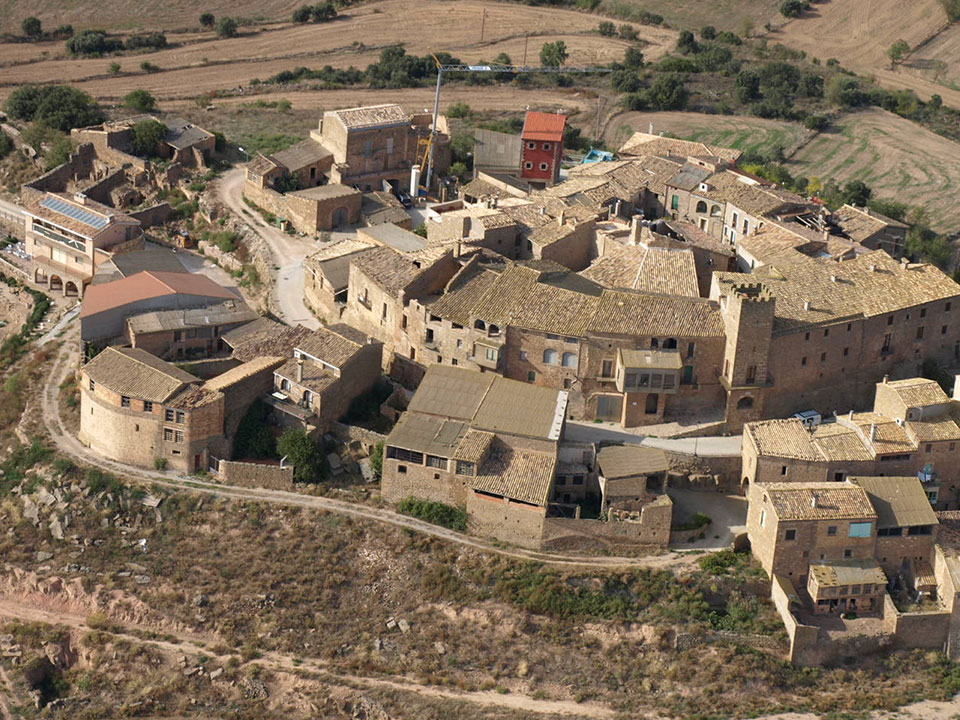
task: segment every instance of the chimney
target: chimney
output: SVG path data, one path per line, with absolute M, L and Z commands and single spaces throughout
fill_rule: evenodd
M 870 441 L 873 442 L 876 440 L 877 434 L 877 427 L 875 423 L 871 423 L 870 432 Z
M 854 412 L 853 410 L 850 410 L 848 414 L 848 420 L 851 421 L 852 421 Z
M 559 214 L 557 219 L 558 221 L 558 226 L 562 227 L 565 223 L 565 219 L 566 209 L 562 209 Z
M 544 206 L 540 206 L 539 208 L 539 212 L 541 215 L 546 214 L 546 207 Z
M 889 375 L 885 374 L 883 377 L 882 382 L 883 384 L 887 384 L 889 380 Z
M 835 282 L 834 283 L 838 282 L 838 279 L 836 275 L 831 275 L 830 278 L 831 282 Z
M 811 309 L 811 305 L 810 301 L 804 301 L 804 305 L 803 306 L 805 311 L 809 311 Z
M 960 375 L 956 375 L 955 378 L 952 396 L 953 400 L 960 400 Z
M 818 499 L 816 494 L 814 492 L 811 497 L 811 507 L 813 508 L 817 508 L 818 506 Z
M 296 380 L 298 383 L 302 383 L 303 371 L 303 367 L 304 363 L 302 358 L 297 358 Z
M 453 255 L 454 258 L 460 258 L 462 251 L 462 245 L 460 239 L 456 239 Z

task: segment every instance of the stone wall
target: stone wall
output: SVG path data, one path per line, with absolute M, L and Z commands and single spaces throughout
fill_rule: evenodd
M 217 475 L 224 483 L 246 487 L 257 488 L 265 488 L 277 490 L 293 490 L 293 466 L 281 467 L 279 465 L 220 460 Z
M 789 647 L 780 639 L 765 635 L 739 633 L 727 631 L 719 631 L 708 633 L 678 633 L 674 639 L 674 648 L 681 651 L 707 644 L 730 644 L 743 645 L 754 648 L 782 653 L 789 653 Z
M 789 660 L 796 664 L 807 664 L 802 659 L 816 647 L 819 637 L 819 628 L 802 624 L 798 621 L 791 611 L 786 581 L 775 575 L 771 584 L 771 598 L 784 624 L 790 642 L 789 651 Z
M 140 221 L 143 228 L 162 225 L 164 225 L 173 213 L 173 208 L 166 202 L 161 203 L 135 212 L 127 213 L 132 217 Z
M 93 200 L 110 206 L 112 203 L 110 194 L 112 190 L 124 184 L 126 177 L 123 169 L 114 169 L 105 176 L 82 190 L 83 194 Z
M 544 532 L 546 508 L 481 494 L 474 491 L 467 491 L 466 496 L 466 510 L 469 516 L 468 527 L 471 533 L 480 536 L 494 537 L 499 540 L 530 548 L 540 548 Z
M 913 648 L 934 649 L 938 650 L 945 647 L 949 631 L 951 616 L 950 612 L 914 612 L 902 613 L 898 611 L 890 595 L 884 594 L 883 618 L 884 626 L 887 632 L 896 637 L 902 647 Z
M 369 455 L 376 445 L 386 440 L 386 435 L 381 434 L 368 429 L 336 422 L 331 422 L 328 431 L 339 442 L 346 445 L 359 442 Z

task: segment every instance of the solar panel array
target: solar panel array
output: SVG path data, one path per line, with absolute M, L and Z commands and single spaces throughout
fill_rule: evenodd
M 81 207 L 76 206 L 56 196 L 47 196 L 41 202 L 42 206 L 63 215 L 83 223 L 98 230 L 106 227 L 109 223 L 109 218 L 100 215 L 92 212 Z

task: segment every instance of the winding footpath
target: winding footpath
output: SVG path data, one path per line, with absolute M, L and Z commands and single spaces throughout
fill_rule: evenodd
M 89 450 L 67 429 L 59 412 L 59 386 L 75 369 L 79 350 L 77 326 L 71 326 L 43 386 L 41 403 L 43 422 L 58 452 L 78 462 L 116 474 L 133 483 L 155 485 L 178 491 L 189 491 L 220 497 L 322 510 L 365 520 L 384 523 L 412 530 L 477 550 L 517 559 L 537 562 L 556 567 L 628 568 L 679 568 L 692 565 L 696 559 L 695 555 L 670 552 L 642 557 L 595 556 L 583 554 L 557 554 L 503 546 L 478 537 L 474 537 L 425 522 L 388 509 L 362 505 L 346 501 L 285 491 L 224 485 L 203 478 L 183 477 L 170 472 L 153 471 L 108 460 Z

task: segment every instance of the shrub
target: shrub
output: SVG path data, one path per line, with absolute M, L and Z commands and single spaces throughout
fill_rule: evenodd
M 137 34 L 130 37 L 124 43 L 125 49 L 132 50 L 147 48 L 157 49 L 166 47 L 168 43 L 165 35 L 161 32 L 154 32 L 150 33 Z
M 109 66 L 108 65 L 108 70 L 109 74 L 114 75 L 118 75 L 121 71 L 121 66 L 119 62 L 111 62 Z
M 626 24 L 621 24 L 618 28 L 618 33 L 621 39 L 629 41 L 633 41 L 637 40 L 639 36 L 637 30 L 632 25 Z
M 71 24 L 62 24 L 53 31 L 53 35 L 59 39 L 68 38 L 72 37 L 74 34 L 74 30 Z
M 159 457 L 154 460 L 154 466 L 157 471 L 163 471 L 167 470 L 168 462 L 167 458 Z
M 123 49 L 123 42 L 118 39 L 108 37 L 105 32 L 97 30 L 85 30 L 71 37 L 66 44 L 67 51 L 74 55 L 100 55 L 117 51 Z
M 157 107 L 155 97 L 148 91 L 143 89 L 140 89 L 129 92 L 124 98 L 123 103 L 123 107 L 143 113 L 151 112 L 155 111 Z
M 602 36 L 609 37 L 616 35 L 616 27 L 614 23 L 610 21 L 603 21 L 598 26 L 598 31 Z
M 543 43 L 539 56 L 542 64 L 547 67 L 559 67 L 563 65 L 568 57 L 568 53 L 565 42 L 561 41 Z
M 805 118 L 803 123 L 806 128 L 811 130 L 822 131 L 829 125 L 829 121 L 827 117 L 819 114 L 810 115 Z
M 742 39 L 734 33 L 729 31 L 722 31 L 716 35 L 716 41 L 737 46 L 742 45 Z
M 940 0 L 941 4 L 946 12 L 949 20 L 952 22 L 956 22 L 960 21 L 960 0 Z
M 161 142 L 166 138 L 167 129 L 165 125 L 153 119 L 138 121 L 132 128 L 132 145 L 136 154 L 145 157 L 154 157 L 158 155 Z
M 370 466 L 376 480 L 380 480 L 382 476 L 382 472 L 384 449 L 384 442 L 380 441 L 374 448 L 370 456 Z
M 463 532 L 467 530 L 467 512 L 442 503 L 408 497 L 400 501 L 397 506 L 398 511 L 436 525 Z
M 679 34 L 676 46 L 676 50 L 684 54 L 691 54 L 699 52 L 699 47 L 692 32 L 685 30 Z
M 309 5 L 303 5 L 293 11 L 292 20 L 295 23 L 306 23 L 310 21 L 311 17 L 311 9 Z
M 160 71 L 160 67 L 146 60 L 145 60 L 140 63 L 140 69 L 149 74 L 155 73 Z
M 216 24 L 216 32 L 219 37 L 224 38 L 232 38 L 237 36 L 238 24 L 236 20 L 230 17 L 224 17 L 219 19 Z
M 32 39 L 36 39 L 42 36 L 42 25 L 40 19 L 34 16 L 31 16 L 24 19 L 21 26 L 24 35 Z
M 3 158 L 13 150 L 14 144 L 10 137 L 0 130 L 0 158 Z
M 449 118 L 453 118 L 457 119 L 469 117 L 473 112 L 468 104 L 462 102 L 458 102 L 448 108 L 445 114 Z
M 207 12 L 200 14 L 199 21 L 202 27 L 209 28 L 213 28 L 216 22 L 215 16 L 212 13 Z
M 313 22 L 318 23 L 329 22 L 337 17 L 337 12 L 333 2 L 328 1 L 323 3 L 312 6 L 311 11 L 311 15 Z
M 316 443 L 308 437 L 304 431 L 292 428 L 285 431 L 277 443 L 277 450 L 281 457 L 285 457 L 294 467 L 294 481 L 299 482 L 316 482 L 322 479 L 323 469 L 323 458 Z
M 796 18 L 809 8 L 809 4 L 804 0 L 785 0 L 780 7 L 781 14 L 785 17 L 792 18 Z
M 705 40 L 713 40 L 717 38 L 717 32 L 715 26 L 706 26 L 701 29 L 700 34 L 701 38 Z

